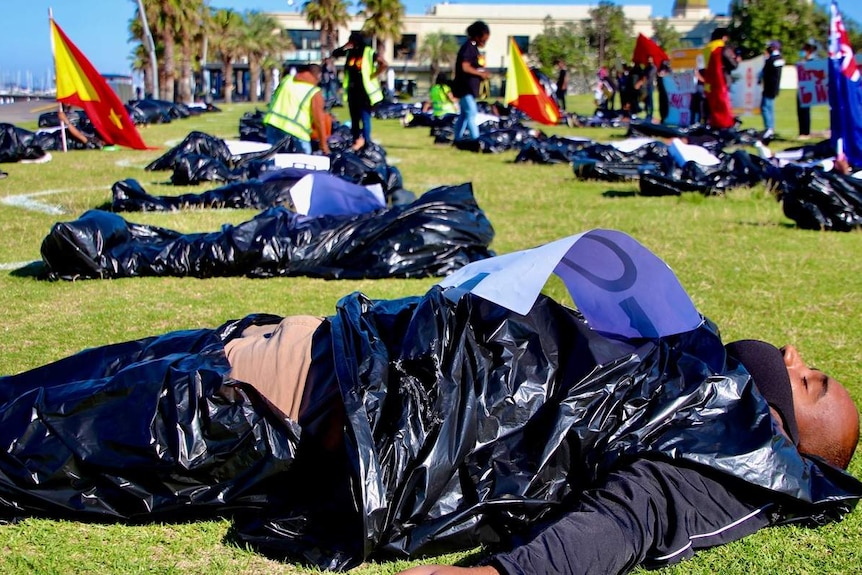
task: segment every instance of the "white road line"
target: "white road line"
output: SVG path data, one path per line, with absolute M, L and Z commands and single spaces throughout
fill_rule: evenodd
M 116 160 L 115 165 L 122 168 L 138 168 L 143 169 L 149 164 L 138 164 L 134 163 L 129 159 Z
M 56 194 L 91 190 L 91 188 L 75 188 L 71 189 L 66 189 L 46 190 L 32 193 L 6 196 L 0 199 L 0 203 L 14 207 L 17 207 L 51 215 L 61 215 L 67 213 L 62 207 L 42 202 L 34 198 Z
M 15 270 L 37 263 L 42 263 L 38 260 L 36 261 L 17 262 L 7 263 L 0 263 L 0 271 L 8 271 Z

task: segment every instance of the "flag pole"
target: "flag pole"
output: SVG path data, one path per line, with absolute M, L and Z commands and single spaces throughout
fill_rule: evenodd
M 62 148 L 63 152 L 68 152 L 65 123 L 63 120 L 64 114 L 62 108 L 62 103 L 57 100 L 58 108 L 58 118 L 60 125 Z M 49 17 L 50 36 L 52 53 L 52 58 L 54 62 L 55 74 L 55 94 L 56 92 L 56 58 L 54 38 L 53 27 L 53 15 L 52 8 L 49 7 L 48 11 Z

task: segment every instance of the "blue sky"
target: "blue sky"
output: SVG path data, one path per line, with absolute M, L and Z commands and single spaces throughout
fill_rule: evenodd
M 128 21 L 134 14 L 135 2 L 131 0 L 19 0 L 13 9 L 6 7 L 0 19 L 0 85 L 20 76 L 23 82 L 29 70 L 36 86 L 52 72 L 52 63 L 47 11 L 52 7 L 55 19 L 71 39 L 102 73 L 129 73 Z M 290 6 L 287 0 L 211 0 L 211 5 L 218 7 L 231 7 L 240 11 L 251 9 L 266 11 L 285 11 L 296 10 L 303 0 L 294 0 Z M 653 16 L 669 16 L 674 0 L 613 0 L 617 4 L 653 5 Z M 862 23 L 862 3 L 857 0 L 844 0 L 839 3 L 844 16 Z M 430 0 L 405 0 L 408 13 L 422 13 L 434 2 Z M 714 13 L 727 13 L 728 0 L 710 0 L 710 7 Z M 570 3 L 574 0 L 539 0 L 543 4 Z M 462 0 L 466 3 L 488 3 L 487 0 Z M 492 3 L 518 3 L 514 0 L 497 0 Z M 584 0 L 584 3 L 597 3 L 597 1 Z

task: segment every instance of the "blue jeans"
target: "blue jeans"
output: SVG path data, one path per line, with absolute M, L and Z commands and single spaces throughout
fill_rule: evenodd
M 765 128 L 774 131 L 775 125 L 775 98 L 762 98 L 761 111 L 763 118 Z
M 466 95 L 461 97 L 459 102 L 460 106 L 460 112 L 454 128 L 454 139 L 459 141 L 466 126 L 469 133 L 470 138 L 474 140 L 479 138 L 479 131 L 477 123 L 477 116 L 478 112 L 475 97 L 471 95 Z
M 288 133 L 280 129 L 267 124 L 266 126 L 265 124 L 267 143 L 273 145 L 277 144 L 289 135 Z M 302 153 L 311 154 L 312 150 L 311 142 L 303 140 L 291 135 L 293 147 L 297 147 L 301 149 Z

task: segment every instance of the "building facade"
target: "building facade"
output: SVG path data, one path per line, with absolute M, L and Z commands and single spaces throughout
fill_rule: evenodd
M 556 25 L 587 20 L 595 4 L 550 5 L 544 4 L 479 4 L 442 2 L 431 6 L 424 14 L 407 14 L 403 19 L 402 37 L 398 43 L 387 42 L 384 57 L 398 78 L 397 82 L 418 82 L 423 88 L 427 87 L 428 62 L 417 56 L 424 36 L 430 33 L 444 33 L 453 36 L 459 46 L 466 38 L 466 29 L 472 22 L 481 19 L 491 27 L 491 36 L 484 50 L 488 70 L 500 77 L 508 66 L 508 41 L 512 37 L 524 53 L 528 52 L 532 40 L 544 31 L 546 18 L 551 18 Z M 728 25 L 728 16 L 712 14 L 706 0 L 675 0 L 669 23 L 679 33 L 685 46 L 696 47 L 705 45 L 714 27 Z M 277 12 L 270 13 L 279 23 L 283 33 L 291 39 L 294 49 L 283 53 L 283 60 L 287 66 L 310 62 L 320 62 L 325 55 L 321 51 L 320 30 L 312 27 L 299 11 Z M 652 36 L 654 18 L 651 5 L 630 5 L 621 7 L 627 19 L 633 23 L 633 33 Z M 251 82 L 246 62 L 236 62 L 235 67 L 236 97 L 245 98 L 250 90 L 256 89 L 262 93 L 260 81 Z M 352 30 L 361 30 L 365 18 L 356 16 L 344 27 L 337 30 L 336 44 L 344 43 Z M 221 92 L 221 69 L 218 63 L 210 63 L 206 66 L 216 98 Z M 498 77 L 495 87 L 500 89 Z
M 460 44 L 466 37 L 465 30 L 469 24 L 480 19 L 488 24 L 492 32 L 485 50 L 486 60 L 490 69 L 504 70 L 508 65 L 508 42 L 513 37 L 524 53 L 528 51 L 531 40 L 543 32 L 546 18 L 550 17 L 558 25 L 567 22 L 579 22 L 590 19 L 589 11 L 596 5 L 581 4 L 563 5 L 524 4 L 516 5 L 453 3 L 443 2 L 430 7 L 425 14 L 404 16 L 402 40 L 397 44 L 387 43 L 386 53 L 382 55 L 394 69 L 417 69 L 427 64 L 418 59 L 418 50 L 424 36 L 433 32 L 451 34 Z M 728 24 L 727 16 L 712 14 L 705 0 L 676 0 L 669 24 L 680 33 L 685 45 L 693 47 L 704 45 L 714 27 Z M 320 61 L 324 55 L 321 51 L 319 30 L 313 29 L 299 12 L 277 12 L 270 14 L 279 21 L 284 32 L 293 42 L 295 49 L 284 54 L 287 62 Z M 652 7 L 648 5 L 621 6 L 627 19 L 633 22 L 634 34 L 653 35 L 653 22 Z M 337 31 L 339 44 L 345 42 L 351 30 L 361 30 L 364 22 L 363 17 L 354 17 L 347 26 Z

